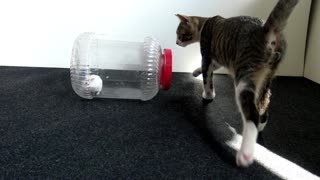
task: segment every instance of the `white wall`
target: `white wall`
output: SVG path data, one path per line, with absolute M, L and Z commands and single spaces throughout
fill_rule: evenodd
M 310 79 L 316 82 L 320 83 L 320 38 L 319 34 L 320 30 L 320 2 L 317 0 L 313 2 L 312 15 L 310 21 L 310 27 L 309 32 L 307 49 L 306 60 L 305 73 L 305 77 Z
M 107 33 L 116 38 L 124 38 L 130 40 L 138 40 L 142 41 L 144 36 L 151 35 L 159 39 L 164 47 L 172 48 L 174 53 L 174 60 L 173 71 L 191 72 L 195 68 L 200 66 L 200 60 L 199 45 L 194 45 L 184 49 L 180 48 L 175 45 L 175 32 L 178 21 L 174 14 L 179 13 L 190 15 L 213 16 L 219 14 L 226 17 L 241 15 L 254 15 L 265 19 L 267 17 L 277 0 L 268 1 L 264 0 L 239 0 L 235 1 L 215 0 L 190 0 L 186 1 L 158 0 L 119 0 L 113 1 L 99 0 L 56 0 L 52 1 L 46 0 L 11 0 L 9 1 L 0 1 L 0 20 L 1 24 L 0 33 L 0 47 L 1 51 L 0 65 L 17 66 L 65 67 L 69 67 L 69 59 L 73 42 L 77 35 L 82 32 L 89 31 Z M 308 19 L 311 0 L 301 0 L 299 5 L 294 12 L 286 30 L 289 46 L 287 58 L 280 68 L 280 75 L 290 75 L 303 76 L 304 53 Z

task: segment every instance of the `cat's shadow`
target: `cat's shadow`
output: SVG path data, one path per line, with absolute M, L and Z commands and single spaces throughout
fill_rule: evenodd
M 222 118 L 216 118 L 219 116 L 213 107 L 214 106 L 218 106 L 215 101 L 206 101 L 201 98 L 190 98 L 180 97 L 178 98 L 172 99 L 170 103 L 177 104 L 184 107 L 183 109 L 184 119 L 195 127 L 195 129 L 198 134 L 209 147 L 215 152 L 226 162 L 232 166 L 237 167 L 235 160 L 236 151 L 226 144 L 227 142 L 232 140 L 234 136 L 234 132 L 230 131 L 230 127 L 226 121 Z M 258 142 L 259 144 L 263 144 L 263 137 L 261 133 L 259 133 Z M 177 111 L 181 111 L 180 107 Z M 179 107 L 178 105 L 173 107 Z M 241 119 L 238 120 L 241 121 Z
M 206 115 L 208 114 L 208 111 L 210 111 L 210 106 L 213 102 L 204 101 L 200 99 L 194 100 L 196 99 L 190 99 L 186 101 L 187 98 L 179 97 L 181 98 L 176 98 L 171 100 L 170 104 L 179 104 L 184 107 L 183 110 L 184 118 L 187 122 L 192 124 L 195 128 L 196 131 L 207 145 L 228 163 L 232 165 L 232 166 L 236 166 L 235 161 L 235 151 L 228 147 L 225 142 L 232 139 L 233 133 L 229 131 L 228 127 L 225 123 L 217 125 L 217 123 L 212 124 L 210 123 L 215 121 Z M 181 111 L 180 107 L 177 111 Z M 219 134 L 222 132 L 227 132 L 225 133 Z M 173 107 L 179 107 L 178 105 Z

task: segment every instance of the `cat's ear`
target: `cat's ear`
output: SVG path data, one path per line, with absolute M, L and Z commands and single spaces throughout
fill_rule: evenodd
M 191 21 L 190 22 L 190 17 L 188 16 L 177 14 L 176 15 L 180 20 L 181 22 L 189 24 Z

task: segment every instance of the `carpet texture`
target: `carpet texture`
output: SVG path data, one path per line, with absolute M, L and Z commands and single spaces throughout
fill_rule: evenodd
M 226 75 L 217 75 L 215 81 L 217 97 L 210 103 L 203 102 L 201 96 L 201 81 L 186 73 L 174 73 L 171 89 L 167 92 L 160 92 L 154 99 L 147 101 L 103 99 L 87 100 L 81 99 L 72 91 L 68 69 L 4 67 L 0 67 L 0 176 L 6 178 L 62 178 L 81 179 L 110 178 L 141 179 L 184 178 L 197 179 L 201 178 L 222 179 L 280 179 L 257 163 L 246 169 L 236 167 L 234 158 L 235 152 L 223 143 L 232 137 L 226 123 L 236 128 L 241 133 L 241 120 L 235 104 L 232 80 Z M 319 104 L 320 100 L 320 86 L 303 78 L 290 78 L 278 77 L 273 84 L 273 94 L 271 102 L 270 120 L 264 132 L 259 138 L 259 142 L 272 151 L 320 176 L 317 164 L 320 160 L 319 138 L 320 118 Z

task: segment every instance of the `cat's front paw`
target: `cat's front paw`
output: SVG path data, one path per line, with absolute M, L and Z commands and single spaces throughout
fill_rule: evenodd
M 203 91 L 202 96 L 203 99 L 206 100 L 212 101 L 213 100 L 215 96 L 215 92 L 213 91 L 214 92 L 209 92 Z
M 241 150 L 237 152 L 236 159 L 236 164 L 240 167 L 247 167 L 252 164 L 254 159 L 253 157 L 253 153 L 248 152 L 244 152 Z

